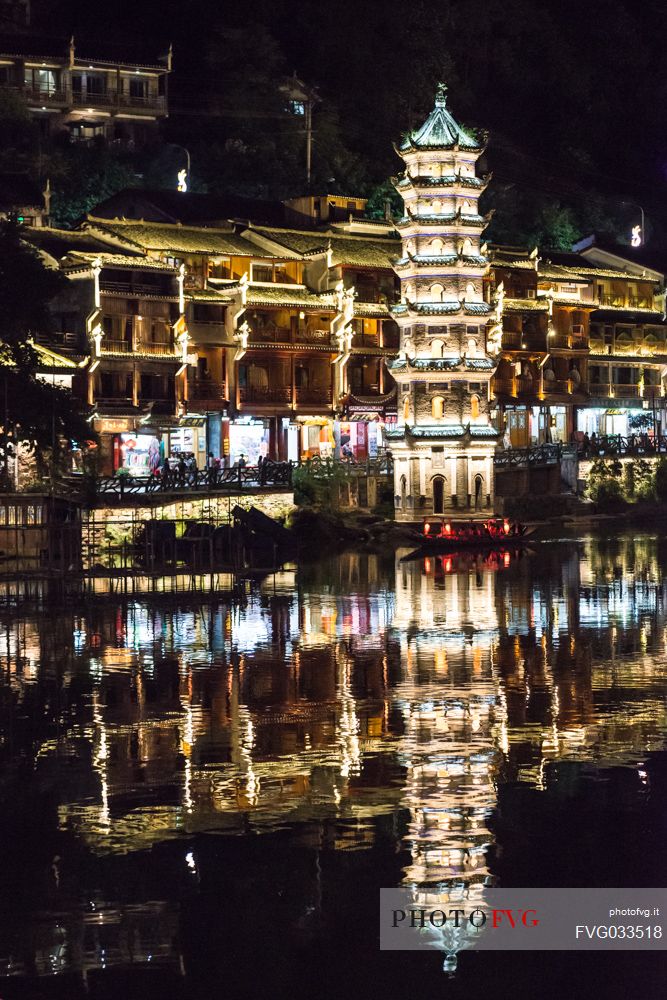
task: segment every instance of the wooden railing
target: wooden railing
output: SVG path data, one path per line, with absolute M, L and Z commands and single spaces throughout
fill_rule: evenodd
M 621 435 L 593 435 L 587 440 L 580 441 L 577 446 L 578 453 L 580 458 L 593 458 L 613 456 L 654 455 L 667 453 L 667 438 L 663 436 L 654 436 L 644 432 L 627 436 Z
M 291 488 L 293 467 L 291 462 L 274 462 L 266 459 L 260 466 L 246 466 L 223 469 L 190 470 L 186 468 L 161 470 L 151 476 L 134 476 L 124 473 L 109 477 L 98 477 L 92 485 L 95 496 L 106 499 L 169 492 L 255 491 L 266 488 Z M 83 492 L 90 486 L 83 477 L 74 474 L 67 477 L 63 484 L 70 493 Z
M 291 387 L 286 387 L 240 387 L 239 392 L 239 401 L 242 403 L 253 403 L 267 405 L 282 403 L 291 403 L 292 393 Z
M 226 398 L 224 384 L 213 380 L 198 380 L 193 382 L 188 383 L 188 398 L 192 401 L 212 401 L 221 402 Z
M 575 449 L 557 443 L 555 444 L 544 444 L 528 448 L 507 448 L 496 453 L 494 457 L 494 463 L 497 468 L 501 468 L 530 465 L 546 465 L 558 463 L 565 457 L 574 457 Z
M 295 388 L 296 404 L 317 404 L 330 405 L 332 401 L 332 392 L 331 388 L 311 388 Z

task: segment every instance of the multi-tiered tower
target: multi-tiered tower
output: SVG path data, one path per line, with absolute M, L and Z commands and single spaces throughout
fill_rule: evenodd
M 393 308 L 401 333 L 401 352 L 390 368 L 399 386 L 398 425 L 388 435 L 394 458 L 397 520 L 416 521 L 432 514 L 489 509 L 493 502 L 493 455 L 498 435 L 489 422 L 490 380 L 496 364 L 486 353 L 486 330 L 491 308 L 483 299 L 483 278 L 488 266 L 479 241 L 488 219 L 479 214 L 478 201 L 488 181 L 476 175 L 476 165 L 486 141 L 461 127 L 447 110 L 445 85 L 438 86 L 434 109 L 420 128 L 405 137 L 397 150 L 405 164 L 405 173 L 394 182 L 404 201 L 405 214 L 398 224 L 402 239 L 402 257 L 394 264 L 401 283 L 401 303 Z

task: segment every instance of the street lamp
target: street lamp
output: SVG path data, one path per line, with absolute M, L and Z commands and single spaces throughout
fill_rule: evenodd
M 643 207 L 637 203 L 624 201 L 622 204 L 631 205 L 639 209 L 641 216 L 641 225 L 632 226 L 631 233 L 630 243 L 632 247 L 637 247 L 642 246 L 645 242 L 645 216 Z
M 172 148 L 179 149 L 184 152 L 186 156 L 186 168 L 179 169 L 177 176 L 177 190 L 180 192 L 187 192 L 191 169 L 191 157 L 188 149 L 178 144 L 171 143 L 169 144 Z

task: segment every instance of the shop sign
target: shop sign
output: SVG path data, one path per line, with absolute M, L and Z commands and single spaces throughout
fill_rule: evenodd
M 121 434 L 132 428 L 134 421 L 122 419 L 101 419 L 95 421 L 98 433 Z

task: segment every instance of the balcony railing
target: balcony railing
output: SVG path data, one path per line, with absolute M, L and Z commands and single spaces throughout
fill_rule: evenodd
M 221 404 L 226 400 L 224 383 L 212 380 L 198 380 L 193 382 L 188 383 L 188 397 L 191 402 L 203 402 Z
M 329 329 L 301 328 L 295 331 L 284 327 L 272 327 L 251 330 L 250 343 L 298 343 L 331 344 L 331 335 Z
M 143 342 L 139 341 L 135 343 L 134 350 L 139 353 L 168 357 L 176 357 L 174 344 L 167 342 Z
M 290 386 L 277 388 L 269 387 L 240 387 L 239 392 L 239 399 L 241 403 L 254 403 L 260 405 L 285 404 L 290 404 L 292 393 Z
M 521 332 L 513 331 L 503 331 L 501 341 L 501 348 L 504 350 L 519 350 L 522 346 L 523 335 Z
M 332 392 L 330 388 L 296 388 L 296 400 L 297 404 L 331 404 L 332 400 Z
M 124 396 L 120 395 L 116 396 L 109 396 L 97 395 L 95 398 L 95 405 L 101 409 L 110 410 L 124 410 L 134 408 L 135 405 L 132 397 Z
M 177 298 L 177 291 L 172 287 L 162 287 L 155 284 L 136 282 L 128 282 L 114 281 L 102 278 L 100 281 L 100 288 L 102 292 L 127 294 L 135 297 L 148 296 L 159 296 L 165 298 Z
M 328 329 L 303 328 L 296 331 L 294 338 L 296 342 L 303 343 L 329 344 L 331 341 L 331 335 Z
M 174 343 L 143 342 L 141 341 L 120 340 L 110 339 L 104 336 L 101 341 L 101 353 L 110 354 L 130 353 L 147 354 L 153 356 L 172 357 L 176 358 Z
M 602 382 L 593 382 L 589 383 L 590 396 L 599 397 L 626 398 L 658 398 L 664 395 L 663 387 L 659 385 L 644 385 L 643 387 L 638 384 L 626 384 Z
M 132 342 L 131 340 L 119 340 L 103 337 L 100 343 L 100 346 L 102 353 L 112 353 L 116 354 L 121 353 L 131 353 L 133 349 Z
M 46 89 L 25 87 L 27 88 L 11 88 L 23 94 L 24 99 L 31 103 L 39 104 L 41 106 L 66 106 L 69 102 L 69 97 L 67 92 L 62 89 Z
M 71 92 L 71 105 L 94 108 L 100 107 L 111 108 L 131 108 L 163 113 L 166 109 L 165 97 L 161 95 L 133 96 L 122 91 L 110 90 L 99 92 Z

